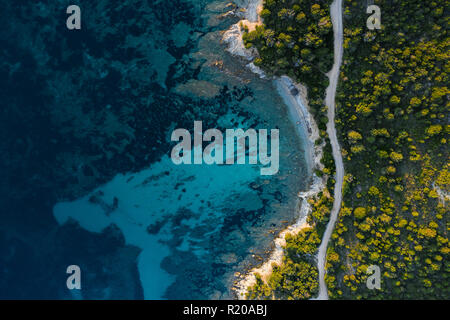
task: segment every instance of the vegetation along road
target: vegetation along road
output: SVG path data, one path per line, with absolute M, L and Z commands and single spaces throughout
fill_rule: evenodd
M 344 173 L 343 162 L 340 147 L 337 138 L 335 126 L 335 98 L 337 85 L 339 77 L 339 72 L 342 60 L 343 52 L 343 34 L 342 11 L 342 0 L 336 0 L 332 3 L 330 13 L 333 26 L 334 40 L 334 61 L 332 69 L 328 74 L 330 82 L 326 92 L 325 102 L 328 107 L 328 119 L 327 130 L 332 148 L 332 152 L 336 167 L 336 179 L 334 191 L 334 201 L 329 222 L 328 223 L 320 245 L 317 259 L 319 272 L 319 292 L 318 299 L 328 299 L 327 287 L 325 283 L 325 267 L 327 247 L 341 207 L 342 197 L 342 188 Z

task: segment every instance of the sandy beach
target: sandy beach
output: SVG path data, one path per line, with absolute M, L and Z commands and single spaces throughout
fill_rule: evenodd
M 308 190 L 303 192 L 299 192 L 298 196 L 301 200 L 301 205 L 299 209 L 295 214 L 296 222 L 282 231 L 274 241 L 275 246 L 269 258 L 262 264 L 239 278 L 235 286 L 235 290 L 239 299 L 244 299 L 248 288 L 256 283 L 256 274 L 261 275 L 262 279 L 266 281 L 270 277 L 272 270 L 272 264 L 281 264 L 284 255 L 285 237 L 288 234 L 296 234 L 305 228 L 310 227 L 306 221 L 311 209 L 308 199 L 312 198 L 321 191 L 322 191 L 325 185 L 325 181 L 314 173 L 314 169 L 323 169 L 320 161 L 322 154 L 322 145 L 315 146 L 315 141 L 319 136 L 318 128 L 307 107 L 306 88 L 299 84 L 295 84 L 288 76 L 283 76 L 274 80 L 278 92 L 288 108 L 290 120 L 294 123 L 297 129 L 298 133 L 308 145 L 305 149 L 305 156 L 312 181 Z
M 248 287 L 256 283 L 256 274 L 260 274 L 263 280 L 267 280 L 272 272 L 272 263 L 281 264 L 284 255 L 285 237 L 288 233 L 296 234 L 304 228 L 309 227 L 306 221 L 311 209 L 308 200 L 320 192 L 325 187 L 325 181 L 314 173 L 315 169 L 324 169 L 320 161 L 323 151 L 323 144 L 316 147 L 315 142 L 319 137 L 318 127 L 309 111 L 306 88 L 302 85 L 296 83 L 287 76 L 273 78 L 274 84 L 287 107 L 290 121 L 294 124 L 301 139 L 306 142 L 305 153 L 309 174 L 311 178 L 311 184 L 307 191 L 297 193 L 302 203 L 300 207 L 294 214 L 296 222 L 280 232 L 274 242 L 274 248 L 269 258 L 259 266 L 252 269 L 245 274 L 238 274 L 234 287 L 238 299 L 244 299 Z M 262 8 L 262 0 L 235 1 L 239 8 L 246 9 L 242 12 L 241 20 L 224 33 L 223 42 L 227 44 L 227 50 L 232 54 L 243 58 L 250 62 L 245 66 L 263 78 L 267 77 L 263 71 L 251 62 L 255 56 L 255 52 L 244 47 L 242 38 L 243 32 L 239 24 L 247 26 L 251 30 L 262 22 L 259 13 Z

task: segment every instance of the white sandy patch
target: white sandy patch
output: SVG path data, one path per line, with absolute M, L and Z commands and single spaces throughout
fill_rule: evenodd
M 309 148 L 305 148 L 305 158 L 306 158 L 309 170 L 316 168 L 322 170 L 323 166 L 321 162 L 323 145 L 316 146 L 315 142 L 320 136 L 318 127 L 310 112 L 307 97 L 307 90 L 305 86 L 295 83 L 293 80 L 286 76 L 282 76 L 279 78 L 275 79 L 275 84 L 280 95 L 288 108 L 291 120 L 295 125 L 300 136 L 309 143 Z
M 256 279 L 255 275 L 259 274 L 264 281 L 267 281 L 272 272 L 272 264 L 281 265 L 284 254 L 285 237 L 288 233 L 295 235 L 303 229 L 310 227 L 307 223 L 306 220 L 311 211 L 311 207 L 308 201 L 323 190 L 326 181 L 315 174 L 312 169 L 324 169 L 320 161 L 323 151 L 323 145 L 315 146 L 315 141 L 319 136 L 319 131 L 317 126 L 309 111 L 306 96 L 306 87 L 294 83 L 288 76 L 283 76 L 274 80 L 278 91 L 289 110 L 289 114 L 299 133 L 309 145 L 305 149 L 308 169 L 313 178 L 313 181 L 308 191 L 303 192 L 299 192 L 298 196 L 302 201 L 300 209 L 296 213 L 296 223 L 289 226 L 281 232 L 275 240 L 275 248 L 269 259 L 260 266 L 252 269 L 249 273 L 240 277 L 235 285 L 235 290 L 239 299 L 244 299 L 248 288 L 256 283 Z M 294 89 L 298 90 L 298 94 L 294 95 L 295 91 Z
M 242 18 L 239 22 L 233 25 L 223 34 L 222 41 L 228 44 L 227 50 L 233 55 L 242 57 L 250 62 L 246 66 L 262 78 L 265 78 L 265 73 L 257 66 L 252 62 L 257 54 L 256 50 L 252 49 L 246 49 L 242 38 L 244 30 L 240 25 L 247 27 L 249 31 L 255 30 L 256 26 L 262 25 L 262 20 L 260 16 L 260 13 L 263 7 L 263 0 L 235 0 L 238 7 L 236 13 L 235 9 L 225 15 L 234 14 Z
M 281 232 L 274 241 L 275 245 L 275 248 L 269 259 L 260 266 L 251 270 L 246 274 L 240 276 L 233 289 L 236 291 L 238 299 L 245 299 L 245 296 L 249 287 L 253 286 L 256 282 L 256 274 L 260 275 L 263 281 L 267 281 L 272 273 L 272 265 L 274 264 L 281 265 L 284 254 L 284 248 L 286 244 L 285 238 L 287 234 L 297 235 L 303 229 L 310 227 L 306 221 L 311 209 L 308 199 L 312 198 L 324 188 L 324 181 L 314 174 L 313 177 L 313 182 L 309 190 L 305 192 L 299 192 L 298 196 L 303 200 L 298 214 L 298 218 L 295 224 L 289 226 Z
M 238 278 L 233 289 L 235 290 L 239 299 L 244 299 L 248 288 L 256 283 L 255 274 L 259 274 L 265 282 L 272 274 L 272 264 L 281 264 L 284 255 L 285 237 L 288 233 L 295 235 L 303 229 L 309 227 L 306 221 L 311 209 L 308 200 L 314 197 L 325 188 L 326 178 L 320 178 L 314 173 L 315 169 L 323 170 L 323 166 L 320 161 L 322 157 L 324 143 L 316 147 L 315 142 L 320 136 L 318 127 L 309 110 L 306 87 L 295 82 L 287 76 L 282 76 L 273 79 L 277 90 L 288 108 L 291 121 L 295 124 L 299 134 L 303 140 L 308 142 L 305 153 L 309 173 L 312 177 L 312 183 L 308 191 L 299 192 L 298 196 L 303 200 L 301 206 L 296 215 L 296 223 L 281 231 L 275 241 L 275 248 L 269 259 L 260 266 L 251 270 L 246 274 L 237 274 Z M 263 22 L 259 14 L 264 6 L 262 0 L 234 0 L 238 7 L 245 10 L 231 12 L 244 19 L 231 26 L 224 34 L 222 39 L 228 46 L 226 50 L 235 56 L 239 56 L 251 62 L 245 66 L 262 78 L 266 78 L 264 71 L 252 63 L 257 54 L 255 49 L 246 49 L 242 39 L 243 31 L 240 25 L 246 26 L 251 31 Z

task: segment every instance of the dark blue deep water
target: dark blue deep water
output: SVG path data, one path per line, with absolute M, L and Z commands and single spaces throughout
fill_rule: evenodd
M 245 68 L 243 61 L 229 55 L 220 40 L 222 32 L 238 20 L 232 17 L 223 18 L 228 1 L 192 0 L 64 1 L 0 1 L 0 146 L 0 298 L 43 299 L 216 299 L 233 297 L 231 289 L 235 273 L 244 271 L 269 253 L 274 235 L 294 219 L 299 203 L 297 193 L 308 185 L 303 146 L 271 81 L 260 79 Z M 173 165 L 169 157 L 174 143 L 170 141 L 170 133 L 176 128 L 193 129 L 193 120 L 202 120 L 205 128 L 263 128 L 280 130 L 280 172 L 273 176 L 261 176 L 258 166 Z M 71 4 L 80 5 L 82 15 L 82 30 L 67 30 L 66 25 L 66 7 Z M 80 265 L 82 290 L 68 290 L 66 268 L 70 265 Z

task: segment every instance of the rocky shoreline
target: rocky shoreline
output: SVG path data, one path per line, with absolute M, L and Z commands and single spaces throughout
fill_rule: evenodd
M 248 288 L 256 283 L 256 274 L 260 275 L 264 281 L 270 277 L 272 270 L 272 263 L 281 264 L 284 253 L 285 237 L 288 233 L 296 234 L 304 228 L 309 227 L 306 221 L 312 207 L 307 201 L 323 190 L 326 181 L 315 174 L 315 169 L 322 170 L 323 166 L 320 161 L 323 153 L 323 143 L 317 146 L 315 142 L 319 137 L 319 130 L 308 107 L 307 92 L 305 86 L 296 83 L 288 76 L 274 77 L 274 83 L 278 92 L 289 109 L 290 120 L 294 123 L 300 136 L 309 145 L 305 149 L 308 170 L 312 181 L 307 191 L 299 192 L 298 196 L 301 201 L 301 205 L 295 214 L 296 222 L 280 232 L 274 240 L 274 248 L 268 259 L 265 259 L 261 265 L 237 274 L 233 289 L 238 299 L 244 299 Z M 243 31 L 241 26 L 245 26 L 251 31 L 258 25 L 262 24 L 262 20 L 259 14 L 262 9 L 262 0 L 240 0 L 235 2 L 237 7 L 225 15 L 233 14 L 241 18 L 239 22 L 231 26 L 223 35 L 223 42 L 227 44 L 226 51 L 249 62 L 245 66 L 262 78 L 269 78 L 264 72 L 252 62 L 257 54 L 253 49 L 246 49 L 242 40 Z

